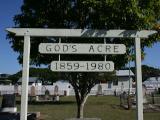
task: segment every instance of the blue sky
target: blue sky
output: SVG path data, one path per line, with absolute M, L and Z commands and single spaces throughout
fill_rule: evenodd
M 13 16 L 18 13 L 20 13 L 20 6 L 22 5 L 22 1 L 24 0 L 0 0 L 0 73 L 4 73 L 13 74 L 17 72 L 22 68 L 20 64 L 19 66 L 18 60 L 17 62 L 18 53 L 15 53 L 12 49 L 10 43 L 9 45 L 9 40 L 6 40 L 6 33 L 5 29 L 8 27 L 13 27 L 14 25 L 13 20 Z M 147 54 L 144 61 L 143 60 L 143 64 L 148 64 L 146 65 L 152 66 L 158 68 L 160 68 L 160 53 L 159 55 L 160 49 L 160 43 L 157 43 L 153 45 L 152 48 L 146 48 L 145 50 Z
M 22 3 L 23 0 L 0 0 L 0 73 L 7 73 L 11 74 L 15 73 L 21 69 L 21 67 L 18 62 L 17 59 L 18 54 L 14 52 L 11 48 L 11 45 L 9 44 L 9 40 L 6 40 L 6 33 L 5 29 L 8 27 L 12 27 L 14 25 L 13 22 L 13 17 L 15 14 L 20 12 L 20 7 Z

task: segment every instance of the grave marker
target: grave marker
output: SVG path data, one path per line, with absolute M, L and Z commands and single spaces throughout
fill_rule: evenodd
M 36 96 L 36 90 L 35 86 L 31 86 L 31 94 L 30 95 L 32 96 Z
M 0 111 L 1 112 L 8 112 L 12 113 L 17 111 L 17 107 L 14 105 L 16 104 L 15 95 L 13 94 L 6 94 L 4 95 L 3 95 L 1 108 Z

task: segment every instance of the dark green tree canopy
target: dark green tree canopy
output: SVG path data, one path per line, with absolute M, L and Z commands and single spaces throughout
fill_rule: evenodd
M 29 75 L 31 77 L 37 77 L 42 80 L 42 84 L 48 83 L 52 83 L 56 81 L 57 79 L 58 81 L 58 74 L 57 74 L 46 68 L 30 68 Z M 13 85 L 14 84 L 18 82 L 16 81 L 20 80 L 18 79 L 22 77 L 22 71 L 20 71 L 14 74 L 9 76 L 9 79 L 12 80 Z
M 96 29 L 124 29 L 128 30 L 132 29 L 136 30 L 149 29 L 155 29 L 160 19 L 160 0 L 39 0 L 38 2 L 35 0 L 24 0 L 24 3 L 21 8 L 21 13 L 14 16 L 15 27 L 26 28 L 78 28 L 85 29 L 83 28 Z M 42 64 L 48 64 L 53 60 L 58 59 L 58 55 L 43 55 L 38 53 L 38 46 L 40 42 L 58 42 L 58 38 L 32 38 L 31 53 L 31 64 L 39 65 Z M 22 63 L 23 43 L 23 38 L 13 37 L 15 35 L 9 34 L 10 41 L 12 45 L 12 47 L 15 51 L 20 53 L 18 59 L 20 63 Z M 116 56 L 107 56 L 108 60 L 112 59 L 116 64 L 118 68 L 124 65 L 127 61 L 127 57 L 124 55 Z M 81 39 L 67 38 L 63 38 L 61 42 L 87 42 L 91 43 L 98 42 L 103 43 L 103 39 L 86 39 L 88 40 Z M 133 40 L 124 39 L 126 40 L 118 39 L 107 39 L 107 43 L 124 43 L 128 48 L 133 45 Z M 145 46 L 150 46 L 158 40 L 159 35 L 157 34 L 149 39 L 142 41 L 142 51 Z M 87 56 L 83 57 L 83 56 L 78 57 L 79 60 L 83 58 L 87 59 L 97 58 L 97 56 Z M 77 57 L 65 55 L 61 58 L 73 58 L 77 59 Z M 100 58 L 103 59 L 103 56 L 98 56 L 98 59 Z M 123 58 L 123 61 L 118 60 Z
M 142 65 L 142 80 L 144 81 L 151 77 L 159 77 L 160 75 L 160 69 L 149 66 L 145 65 Z M 134 73 L 135 75 L 135 67 L 132 67 L 131 69 Z

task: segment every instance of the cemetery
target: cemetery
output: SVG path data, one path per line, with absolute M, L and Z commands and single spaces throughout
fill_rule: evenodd
M 44 96 L 36 94 L 36 90 L 35 86 L 31 86 L 29 94 L 28 88 L 29 76 L 29 69 L 30 47 L 30 37 L 44 36 L 63 37 L 74 37 L 95 38 L 135 38 L 135 45 L 136 67 L 136 93 L 136 102 L 135 100 L 136 106 L 136 120 L 143 120 L 144 116 L 143 111 L 144 107 L 143 106 L 144 98 L 145 94 L 143 94 L 142 85 L 142 80 L 141 61 L 140 54 L 141 49 L 140 45 L 141 43 L 140 38 L 147 38 L 148 36 L 156 33 L 156 31 L 150 31 L 144 30 L 140 31 L 130 30 L 90 30 L 84 29 L 86 30 L 76 29 L 46 29 L 24 28 L 8 28 L 7 31 L 14 33 L 17 36 L 24 36 L 24 46 L 23 63 L 22 83 L 21 90 L 21 103 L 20 116 L 20 120 L 27 120 L 29 116 L 28 109 L 29 104 L 28 100 L 32 102 L 34 98 L 38 102 L 48 102 L 53 101 L 53 103 L 57 104 L 63 104 L 63 102 L 61 103 L 61 99 L 59 93 L 59 88 L 56 84 L 53 90 L 52 88 L 54 98 L 53 96 L 52 98 L 49 90 L 45 88 L 44 91 Z M 106 61 L 106 54 L 124 54 L 126 51 L 126 47 L 122 44 L 123 45 L 117 44 L 107 45 L 105 39 L 104 40 L 104 44 L 73 44 L 75 45 L 69 43 L 65 44 L 61 43 L 61 39 L 60 38 L 58 44 L 51 43 L 53 44 L 45 43 L 39 45 L 39 52 L 43 54 L 59 54 L 59 61 L 51 61 L 51 70 L 57 72 L 110 72 L 114 70 L 114 63 L 111 61 Z M 104 61 L 77 61 L 71 60 L 73 61 L 67 61 L 61 60 L 60 54 L 75 54 L 104 54 Z M 121 90 L 122 96 L 120 95 L 120 100 L 119 105 L 110 105 L 114 108 L 120 108 L 124 103 L 124 99 L 128 99 L 127 104 L 128 102 L 128 108 L 130 108 L 130 104 L 132 104 L 130 100 L 130 88 L 128 89 L 129 93 L 128 94 L 124 91 L 123 87 L 124 83 L 121 83 Z M 78 111 L 80 111 L 80 115 L 76 118 L 72 117 L 68 118 L 62 118 L 68 120 L 101 120 L 103 117 L 89 117 L 83 118 L 83 112 L 78 108 Z M 100 83 L 97 88 L 96 96 L 103 96 L 102 87 Z M 84 108 L 84 104 L 89 94 L 82 99 L 84 99 L 81 104 L 77 107 Z M 115 97 L 119 96 L 117 93 L 117 89 L 115 87 L 114 93 Z M 79 90 L 74 88 L 76 97 L 78 95 L 76 90 Z M 75 86 L 72 82 L 73 89 Z M 114 100 L 116 98 L 110 97 Z
M 72 88 L 70 84 L 62 80 L 57 82 L 58 83 L 54 83 L 54 87 L 52 86 L 47 87 L 47 86 L 44 87 L 37 84 L 31 85 L 30 86 L 28 94 L 28 106 L 29 112 L 27 116 L 28 120 L 33 120 L 38 118 L 43 120 L 48 119 L 46 120 L 59 119 L 57 118 L 64 120 L 75 120 L 73 119 L 65 119 L 70 116 L 74 117 L 75 111 L 74 112 L 76 102 L 74 98 L 75 93 L 71 92 Z M 118 88 L 115 94 L 115 86 L 110 86 L 112 87 L 112 91 L 105 93 L 105 88 L 109 87 L 103 83 L 100 84 L 96 85 L 92 90 L 90 94 L 89 101 L 86 106 L 85 109 L 85 113 L 89 117 L 95 117 L 99 116 L 98 118 L 92 119 L 86 118 L 86 120 L 99 120 L 100 117 L 103 120 L 110 118 L 108 117 L 113 114 L 108 111 L 109 108 L 112 112 L 117 113 L 119 119 L 122 120 L 126 118 L 124 118 L 126 111 L 131 117 L 134 113 L 135 115 L 136 107 L 135 93 L 130 95 L 131 101 L 130 106 L 128 106 L 128 89 L 126 89 L 126 90 L 125 94 L 120 95 L 125 91 L 125 85 L 122 92 L 121 86 L 120 87 L 118 92 Z M 19 120 L 20 114 L 19 110 L 20 108 L 20 100 L 21 90 L 17 87 L 19 86 L 13 86 L 13 90 L 7 93 L 3 91 L 0 98 L 1 104 L 1 109 L 0 116 L 2 120 L 6 120 L 8 117 L 11 118 L 16 118 L 16 120 Z M 143 87 L 143 104 L 144 116 L 145 120 L 149 120 L 153 117 L 152 114 L 153 114 L 155 118 L 154 120 L 159 120 L 160 104 L 160 96 L 159 92 L 154 89 L 147 91 L 145 87 Z M 70 88 L 71 91 L 65 93 L 67 95 L 64 95 L 64 93 L 65 92 L 60 90 L 63 88 Z M 106 115 L 102 115 L 102 116 L 96 112 L 103 111 L 107 111 Z M 118 70 L 117 75 L 122 76 L 123 71 L 119 71 Z M 56 114 L 61 114 L 60 111 L 64 113 L 66 115 L 62 116 L 60 116 Z M 62 109 L 67 109 L 68 112 L 69 109 L 69 113 L 67 112 L 67 113 Z M 92 107 L 92 111 L 90 107 L 94 104 L 94 110 Z M 102 108 L 103 106 L 103 109 L 98 109 L 95 107 L 99 107 Z M 128 118 L 132 120 L 136 119 L 133 117 L 132 118 Z M 7 103 L 7 98 L 11 99 Z M 38 88 L 41 92 L 41 95 L 40 92 L 38 94 Z M 128 83 L 126 87 L 126 88 L 128 88 Z M 50 116 L 46 115 L 50 114 Z M 120 84 L 121 85 L 121 83 L 119 80 Z M 12 93 L 12 95 L 10 94 L 9 93 Z M 113 115 L 112 118 L 114 119 Z M 62 87 L 57 87 L 60 86 Z M 45 109 L 47 110 L 42 110 Z M 116 116 L 115 119 L 116 120 Z
M 85 109 L 85 116 L 88 117 L 92 117 L 90 118 L 97 117 L 103 119 L 101 120 L 106 120 L 111 118 L 111 116 L 113 120 L 117 120 L 117 118 L 120 120 L 128 119 L 133 120 L 135 120 L 135 110 L 130 110 L 122 109 L 120 106 L 120 104 L 119 97 L 109 96 L 90 96 L 87 102 Z M 63 119 L 74 117 L 76 113 L 75 108 L 76 110 L 76 102 L 73 95 L 68 97 L 61 97 L 59 102 L 53 103 L 55 102 L 41 103 L 34 103 L 36 102 L 31 103 L 29 102 L 28 106 L 29 112 L 34 112 L 32 113 L 40 112 L 40 116 L 39 118 L 43 120 L 65 120 Z M 160 115 L 158 111 L 151 112 L 147 111 L 145 111 L 144 114 L 144 119 L 146 120 L 150 120 L 154 118 L 154 120 L 159 120 Z M 18 99 L 17 97 L 17 104 L 16 102 L 17 112 L 21 109 L 20 108 L 19 97 Z M 5 115 L 7 114 L 3 113 Z M 0 99 L 1 101 L 1 96 Z M 0 114 L 1 115 L 2 115 L 2 113 Z M 62 114 L 63 112 L 63 116 Z
M 7 37 L 2 36 L 1 40 L 5 39 L 9 40 L 7 44 L 17 54 L 11 54 L 17 58 L 18 65 L 21 65 L 20 71 L 13 75 L 5 74 L 0 74 L 0 120 L 160 120 L 160 82 L 159 71 L 151 68 L 144 70 L 148 74 L 143 75 L 142 62 L 146 56 L 146 48 L 152 47 L 160 41 L 160 1 L 142 0 L 79 0 L 38 0 L 23 0 L 21 1 L 1 1 L 2 18 L 1 27 L 6 30 L 6 33 L 0 32 Z M 8 49 L 5 48 L 6 42 L 2 41 L 2 48 L 5 56 L 1 57 L 10 62 L 2 65 L 1 69 L 5 72 L 6 65 L 10 65 L 8 69 L 15 69 L 13 60 L 8 58 Z M 149 65 L 147 63 L 143 65 Z

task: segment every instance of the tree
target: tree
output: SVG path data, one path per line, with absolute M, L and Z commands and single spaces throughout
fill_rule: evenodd
M 38 0 L 40 1 L 32 0 L 25 0 L 21 8 L 21 13 L 14 16 L 15 27 L 26 28 L 78 28 L 85 29 L 83 28 L 98 29 L 132 29 L 136 30 L 147 29 L 157 29 L 156 25 L 160 17 L 160 0 L 98 0 Z M 63 73 L 63 76 L 69 80 L 75 90 L 78 109 L 77 117 L 82 119 L 83 115 L 83 107 L 89 93 L 92 87 L 97 83 L 99 73 L 80 73 Z M 54 42 L 58 42 L 58 38 L 46 37 L 48 38 L 31 38 L 31 64 L 35 65 L 48 64 L 52 61 L 58 59 L 58 55 L 46 55 L 38 53 L 38 46 L 40 42 L 48 42 L 52 43 Z M 11 44 L 14 51 L 19 52 L 19 56 L 18 59 L 20 63 L 22 63 L 23 49 L 23 42 L 22 38 L 15 37 L 12 33 L 8 35 Z M 104 60 L 104 55 L 78 55 L 61 55 L 61 60 Z M 107 60 L 112 60 L 115 64 L 115 69 L 119 69 L 126 64 L 128 60 L 126 55 L 117 55 L 119 56 L 111 55 L 107 55 Z M 85 43 L 104 43 L 102 38 L 93 39 L 77 38 L 62 38 L 61 42 Z M 123 43 L 129 48 L 133 46 L 134 44 L 133 40 L 113 38 L 114 39 L 107 39 L 107 43 Z M 146 41 L 142 40 L 142 53 L 145 46 L 150 46 L 159 39 L 159 34 L 157 34 L 150 38 Z M 126 52 L 129 52 L 128 48 Z
M 47 68 L 30 68 L 29 72 L 29 76 L 32 77 L 37 77 L 42 80 L 42 84 L 50 84 L 48 83 L 53 84 L 53 82 L 54 82 L 58 79 L 58 75 Z M 22 71 L 20 71 L 14 74 L 9 76 L 9 79 L 12 80 L 13 85 L 14 84 L 18 82 L 16 81 L 20 80 L 18 79 L 22 77 Z
M 13 84 L 17 83 L 18 79 L 22 76 L 22 72 L 17 72 L 17 73 L 9 76 L 10 81 L 11 79 L 12 84 Z
M 53 84 L 53 81 L 54 83 L 57 79 L 58 81 L 58 75 L 50 70 L 51 69 L 45 68 L 30 68 L 30 73 L 28 74 L 32 77 L 39 77 L 40 80 L 42 80 L 42 84 Z
M 144 65 L 142 65 L 142 78 L 143 82 L 146 80 L 150 77 L 159 77 L 160 75 L 160 69 L 155 68 L 150 66 Z M 134 73 L 135 71 L 135 67 L 132 67 L 131 69 Z

